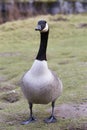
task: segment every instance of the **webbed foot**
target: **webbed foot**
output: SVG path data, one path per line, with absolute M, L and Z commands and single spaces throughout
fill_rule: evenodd
M 57 122 L 57 120 L 54 116 L 50 116 L 50 117 L 45 119 L 44 122 L 47 123 L 53 123 Z
M 22 122 L 21 125 L 27 125 L 27 124 L 36 122 L 37 119 L 35 117 L 31 117 L 27 120 Z

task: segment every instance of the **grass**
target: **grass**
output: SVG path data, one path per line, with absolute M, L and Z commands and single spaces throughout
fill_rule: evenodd
M 38 130 L 42 129 L 43 130 L 68 130 L 70 125 L 77 126 L 75 127 L 81 128 L 81 124 L 85 123 L 86 122 L 87 124 L 87 118 L 73 119 L 58 119 L 58 123 L 52 124 L 44 124 L 42 120 L 50 114 L 46 111 L 49 107 L 50 109 L 50 104 L 46 105 L 47 106 L 41 105 L 34 105 L 34 112 L 37 117 L 38 117 L 38 121 L 37 123 L 24 126 L 20 125 L 20 122 L 24 119 L 28 118 L 28 105 L 22 94 L 19 86 L 19 82 L 22 76 L 31 66 L 34 60 L 38 50 L 39 44 L 39 33 L 34 31 L 34 29 L 36 25 L 38 20 L 43 18 L 47 20 L 49 24 L 50 28 L 50 31 L 48 47 L 47 52 L 48 62 L 49 68 L 50 68 L 56 72 L 62 80 L 63 81 L 64 89 L 63 93 L 59 100 L 57 100 L 56 105 L 59 105 L 65 103 L 79 103 L 86 102 L 87 96 L 87 41 L 87 28 L 85 27 L 78 28 L 79 23 L 87 23 L 87 15 L 77 15 L 61 16 L 57 15 L 53 16 L 48 15 L 46 16 L 40 16 L 21 21 L 22 20 L 20 20 L 13 22 L 7 22 L 6 24 L 0 25 L 0 91 L 0 126 L 0 130 L 4 129 L 5 130 L 25 130 L 29 129 Z M 18 92 L 20 96 L 20 100 L 16 102 L 12 103 L 7 102 L 2 100 L 3 95 L 10 91 L 10 90 L 14 90 Z M 65 21 L 60 18 L 68 19 Z M 58 22 L 59 17 L 61 20 L 59 21 Z

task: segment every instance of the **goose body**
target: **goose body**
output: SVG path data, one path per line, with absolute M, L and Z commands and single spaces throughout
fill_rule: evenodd
M 56 122 L 56 118 L 54 116 L 54 105 L 57 98 L 61 95 L 62 91 L 62 86 L 63 86 L 61 81 L 53 71 L 48 68 L 46 53 L 48 38 L 49 30 L 47 22 L 43 20 L 42 20 L 40 21 L 39 21 L 37 26 L 35 30 L 40 31 L 40 45 L 38 53 L 34 62 L 32 66 L 24 75 L 22 79 L 22 85 L 21 87 L 23 92 L 25 96 L 28 101 L 30 110 L 30 118 L 26 121 L 25 121 L 21 124 L 27 124 L 36 121 L 36 120 L 33 116 L 32 110 L 33 104 L 47 104 L 51 102 L 52 102 L 52 113 L 50 117 L 46 119 L 45 120 L 46 123 L 49 123 Z
M 24 93 L 24 94 L 28 101 L 36 104 L 46 104 L 50 102 L 55 101 L 57 98 L 58 97 L 61 95 L 62 89 L 62 84 L 59 78 L 57 78 L 55 74 L 49 69 L 48 70 L 47 62 L 45 61 L 41 61 L 35 60 L 35 63 L 34 61 L 33 65 L 29 71 L 24 75 L 23 80 L 23 85 L 22 89 Z

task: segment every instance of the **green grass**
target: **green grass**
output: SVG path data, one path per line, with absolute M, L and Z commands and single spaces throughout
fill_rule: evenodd
M 50 28 L 50 31 L 48 47 L 47 52 L 48 62 L 49 68 L 50 68 L 56 72 L 62 80 L 63 82 L 64 88 L 63 93 L 59 100 L 57 100 L 56 105 L 59 105 L 65 103 L 82 103 L 83 99 L 87 99 L 87 28 L 77 28 L 77 26 L 81 23 L 87 23 L 87 15 L 77 15 L 61 16 L 57 15 L 55 16 L 51 16 L 47 15 L 49 16 L 40 16 L 21 21 L 22 20 L 20 20 L 13 22 L 9 22 L 0 26 L 0 88 L 2 88 L 0 92 L 0 96 L 1 97 L 6 93 L 11 89 L 13 90 L 14 89 L 18 92 L 21 97 L 19 101 L 14 103 L 9 103 L 4 101 L 0 97 L 0 126 L 0 130 L 25 130 L 29 129 L 38 130 L 68 130 L 68 127 L 73 124 L 74 126 L 79 127 L 83 123 L 87 121 L 87 118 L 73 119 L 68 119 L 64 120 L 59 118 L 58 123 L 52 124 L 44 124 L 42 120 L 50 114 L 46 111 L 49 107 L 50 109 L 50 104 L 46 105 L 47 106 L 39 105 L 34 105 L 34 112 L 37 117 L 38 117 L 38 121 L 37 123 L 24 126 L 21 126 L 20 123 L 22 120 L 28 118 L 28 105 L 22 94 L 19 86 L 19 82 L 24 73 L 30 68 L 34 60 L 38 50 L 39 44 L 39 32 L 35 32 L 34 28 L 35 28 L 36 25 L 38 20 L 43 18 L 47 20 L 49 24 Z M 57 21 L 57 19 L 62 17 L 67 19 L 67 21 Z

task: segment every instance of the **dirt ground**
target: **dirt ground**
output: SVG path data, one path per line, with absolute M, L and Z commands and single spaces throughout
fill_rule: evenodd
M 87 118 L 87 102 L 83 102 L 85 103 L 77 104 L 71 104 L 73 103 L 67 104 L 63 104 L 56 107 L 55 108 L 55 115 L 57 118 L 66 119 L 72 119 L 70 120 L 75 119 L 79 120 L 81 118 Z M 77 127 L 76 129 L 76 125 L 75 127 L 72 122 L 72 125 L 71 123 L 68 129 L 71 130 L 87 130 L 87 121 L 83 122 L 85 123 L 80 124 L 80 128 Z M 51 109 L 50 109 L 47 111 L 51 113 Z
M 58 117 L 65 118 L 63 119 L 72 118 L 85 117 L 87 117 L 87 103 L 82 103 L 80 104 L 63 104 L 55 108 L 55 115 Z

